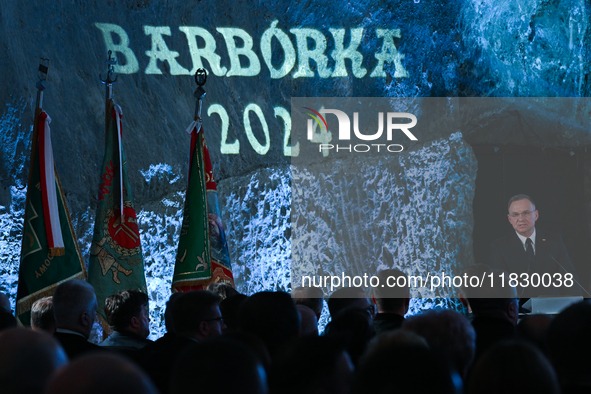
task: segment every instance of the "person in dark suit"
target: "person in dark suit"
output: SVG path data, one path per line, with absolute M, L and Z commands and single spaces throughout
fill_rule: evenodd
M 165 314 L 166 324 L 171 331 L 167 332 L 164 336 L 130 355 L 147 373 L 161 393 L 167 393 L 169 388 L 171 376 L 177 359 L 183 352 L 194 344 L 221 336 L 222 330 L 226 328 L 219 307 L 221 298 L 218 294 L 204 290 L 196 290 L 172 295 L 168 303 Z
M 72 359 L 88 352 L 102 349 L 93 343 L 88 342 L 96 315 L 97 309 L 97 302 L 93 287 L 86 282 L 74 279 L 64 282 L 57 287 L 53 296 L 53 300 L 54 314 L 56 322 L 56 330 L 54 336 L 61 344 L 69 358 Z
M 523 278 L 531 279 L 534 273 L 539 274 L 540 282 L 539 286 L 521 286 L 518 291 L 520 297 L 552 296 L 561 295 L 577 296 L 581 294 L 580 286 L 576 280 L 575 270 L 560 235 L 555 233 L 536 230 L 535 224 L 539 216 L 532 198 L 524 194 L 518 194 L 510 199 L 508 205 L 508 219 L 515 231 L 511 234 L 491 242 L 491 257 L 490 264 L 491 268 L 503 270 L 509 273 L 526 274 L 520 277 L 520 284 L 527 284 Z M 563 284 L 566 273 L 573 275 L 574 280 L 569 288 Z M 547 287 L 542 284 L 542 276 L 547 273 L 550 277 L 546 276 L 546 282 L 552 285 Z M 560 282 L 555 274 L 560 274 Z M 559 285 L 561 280 L 563 285 Z

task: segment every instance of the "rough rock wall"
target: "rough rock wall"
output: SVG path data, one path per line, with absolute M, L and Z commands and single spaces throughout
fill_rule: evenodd
M 292 173 L 293 188 L 292 193 L 292 274 L 292 286 L 302 286 L 302 276 L 352 276 L 375 275 L 380 268 L 399 268 L 411 275 L 437 275 L 461 272 L 463 266 L 473 260 L 471 235 L 473 226 L 472 203 L 476 173 L 476 161 L 470 147 L 463 141 L 460 132 L 443 139 L 435 140 L 405 155 L 389 156 L 379 160 L 362 158 L 334 163 L 330 170 L 308 167 L 304 169 L 294 166 Z M 414 297 L 430 298 L 455 296 L 446 290 L 424 287 L 412 290 Z M 321 286 L 329 294 L 329 287 Z
M 591 70 L 588 60 L 591 42 L 591 30 L 589 24 L 591 8 L 587 0 L 558 1 L 528 0 L 511 1 L 471 0 L 465 2 L 462 8 L 462 40 L 464 48 L 462 60 L 462 75 L 460 86 L 462 94 L 469 96 L 564 97 L 588 97 L 590 93 L 589 74 Z

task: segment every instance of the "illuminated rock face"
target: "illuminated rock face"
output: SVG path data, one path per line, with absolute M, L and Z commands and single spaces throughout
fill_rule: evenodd
M 244 177 L 222 181 L 219 186 L 222 193 L 220 205 L 226 207 L 223 220 L 226 224 L 237 289 L 246 294 L 266 290 L 289 291 L 290 287 L 291 231 L 290 219 L 291 205 L 291 175 L 288 166 L 278 168 L 260 169 Z
M 214 167 L 239 291 L 250 293 L 266 289 L 287 289 L 290 285 L 292 168 L 289 148 L 298 141 L 286 142 L 289 98 L 300 96 L 400 97 L 407 96 L 589 96 L 589 5 L 583 0 L 548 2 L 542 0 L 429 2 L 425 1 L 363 1 L 342 3 L 277 1 L 258 6 L 248 1 L 167 1 L 97 2 L 78 7 L 65 0 L 55 0 L 49 5 L 39 2 L 4 4 L 0 32 L 0 69 L 5 77 L 0 83 L 0 261 L 1 290 L 16 295 L 18 265 L 38 58 L 47 56 L 51 61 L 44 106 L 52 118 L 54 156 L 83 253 L 88 255 L 104 141 L 104 89 L 97 77 L 103 73 L 108 44 L 121 63 L 113 95 L 123 109 L 123 133 L 130 181 L 140 224 L 151 304 L 153 336 L 163 333 L 162 311 L 168 297 L 186 179 L 189 139 L 184 130 L 193 119 L 195 85 L 190 75 L 200 63 L 210 72 L 202 116 Z M 365 255 L 376 261 L 369 266 L 375 269 L 387 249 L 395 262 L 412 262 L 418 269 L 446 271 L 459 261 L 470 260 L 471 204 L 476 165 L 469 148 L 459 136 L 439 135 L 423 141 L 391 162 L 359 162 L 368 175 L 366 185 L 380 185 L 375 191 L 347 188 L 341 198 L 331 187 L 340 187 L 346 180 L 338 171 L 325 181 L 314 179 L 295 185 L 309 197 L 296 196 L 309 212 L 320 212 L 316 217 L 303 217 L 311 232 L 330 239 L 336 230 L 352 238 L 347 245 L 329 245 L 320 260 L 328 273 L 344 263 L 360 272 Z M 301 253 L 310 254 L 309 245 L 303 244 Z
M 375 274 L 379 269 L 398 268 L 410 275 L 435 275 L 459 273 L 463 265 L 473 260 L 471 239 L 473 223 L 472 206 L 477 163 L 471 149 L 461 138 L 461 134 L 457 133 L 447 138 L 424 144 L 421 148 L 400 156 L 386 156 L 380 160 L 359 158 L 345 162 L 334 162 L 330 169 L 307 167 L 305 171 L 294 167 L 292 183 L 292 262 L 294 286 L 302 286 L 302 276 L 311 275 L 362 276 Z M 418 289 L 412 296 L 427 298 L 456 296 L 440 289 L 431 289 L 427 286 Z M 328 296 L 333 289 L 323 286 Z
M 490 0 L 471 0 L 465 2 L 463 8 L 463 42 L 466 49 L 463 53 L 463 65 L 466 76 L 460 86 L 462 93 L 469 96 L 566 97 L 588 97 L 591 93 L 591 86 L 588 79 L 590 69 L 587 61 L 590 51 L 590 15 L 591 9 L 588 1 L 578 0 L 551 2 L 538 0 L 497 2 Z
M 9 188 L 9 195 L 13 203 L 6 206 L 0 206 L 0 276 L 2 279 L 2 286 L 1 291 L 10 295 L 11 303 L 14 310 L 17 287 L 22 233 L 25 202 L 26 197 L 23 190 L 15 187 Z
M 44 107 L 52 118 L 55 158 L 72 211 L 83 210 L 96 204 L 96 185 L 104 144 L 104 88 L 97 75 L 105 77 L 107 48 L 118 61 L 119 78 L 114 86 L 114 97 L 123 110 L 124 147 L 129 158 L 128 169 L 134 175 L 159 163 L 165 163 L 184 179 L 188 156 L 189 136 L 183 131 L 193 119 L 195 103 L 193 92 L 196 86 L 191 76 L 200 65 L 209 71 L 202 114 L 215 173 L 219 179 L 245 175 L 259 168 L 288 165 L 291 159 L 285 138 L 288 134 L 290 98 L 301 96 L 457 96 L 459 7 L 402 1 L 395 6 L 390 2 L 352 2 L 344 8 L 321 2 L 299 5 L 290 1 L 268 2 L 258 7 L 248 1 L 173 1 L 168 3 L 145 1 L 122 5 L 93 3 L 78 7 L 65 0 L 58 0 L 49 6 L 8 4 L 3 10 L 3 19 L 8 22 L 0 28 L 0 42 L 6 50 L 0 65 L 4 75 L 11 75 L 0 87 L 0 101 L 15 107 L 19 120 L 13 128 L 22 136 L 27 135 L 33 116 L 38 58 L 51 58 Z M 178 186 L 170 184 L 155 189 L 147 186 L 143 177 L 131 175 L 130 179 L 135 199 L 144 202 L 177 190 Z M 16 162 L 0 167 L 3 188 L 12 184 Z M 24 146 L 14 146 L 21 163 L 27 156 Z M 26 173 L 19 178 L 25 183 Z

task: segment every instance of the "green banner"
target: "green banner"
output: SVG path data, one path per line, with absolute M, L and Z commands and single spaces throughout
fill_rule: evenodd
M 217 188 L 203 129 L 200 125 L 200 120 L 195 120 L 186 131 L 191 131 L 189 182 L 185 200 L 183 221 L 179 243 L 172 286 L 173 292 L 206 289 L 210 283 L 223 283 L 234 286 L 234 282 L 225 231 L 221 218 L 222 216 L 217 197 Z
M 57 285 L 67 280 L 76 278 L 84 280 L 86 276 L 85 268 L 71 223 L 66 203 L 62 191 L 57 172 L 55 169 L 57 204 L 61 230 L 64 246 L 64 255 L 56 255 L 50 251 L 46 229 L 46 219 L 44 215 L 39 156 L 38 148 L 39 122 L 45 122 L 41 109 L 37 109 L 35 119 L 32 141 L 32 146 L 24 223 L 16 307 L 16 316 L 24 326 L 30 325 L 30 310 L 33 303 L 40 298 L 52 295 Z
M 121 120 L 122 116 L 120 108 L 114 104 L 113 100 L 108 100 L 107 105 L 107 119 L 105 149 L 105 153 L 101 169 L 97 209 L 92 244 L 91 243 L 88 277 L 88 282 L 93 285 L 97 298 L 100 316 L 104 319 L 104 304 L 107 297 L 123 290 L 137 289 L 147 293 L 139 231 L 126 169 L 126 161 L 121 142 L 122 131 Z
M 207 203 L 205 171 L 202 144 L 204 144 L 203 133 L 198 133 L 196 128 L 192 130 L 189 181 L 185 201 L 183 216 L 183 222 L 180 235 L 172 285 L 173 291 L 177 291 L 181 288 L 187 287 L 192 288 L 200 288 L 211 279 L 211 254 L 209 241 L 208 220 L 208 207 Z

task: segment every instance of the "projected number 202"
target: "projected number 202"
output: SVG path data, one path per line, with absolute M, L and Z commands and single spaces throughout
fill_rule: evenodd
M 265 155 L 271 147 L 271 143 L 268 124 L 264 114 L 260 106 L 251 102 L 245 108 L 243 112 L 243 123 L 244 131 L 248 140 L 254 151 L 261 155 Z M 230 124 L 228 113 L 222 105 L 218 104 L 209 105 L 207 112 L 208 116 L 215 114 L 219 115 L 221 122 L 221 139 L 220 150 L 222 154 L 240 154 L 240 142 L 237 138 L 234 142 L 228 142 L 228 132 Z M 280 106 L 274 106 L 274 116 L 283 121 L 283 152 L 284 156 L 299 156 L 299 142 L 292 146 L 289 144 L 291 129 L 291 117 L 289 111 Z M 252 112 L 261 124 L 264 136 L 264 141 L 261 141 L 254 135 L 250 115 Z

